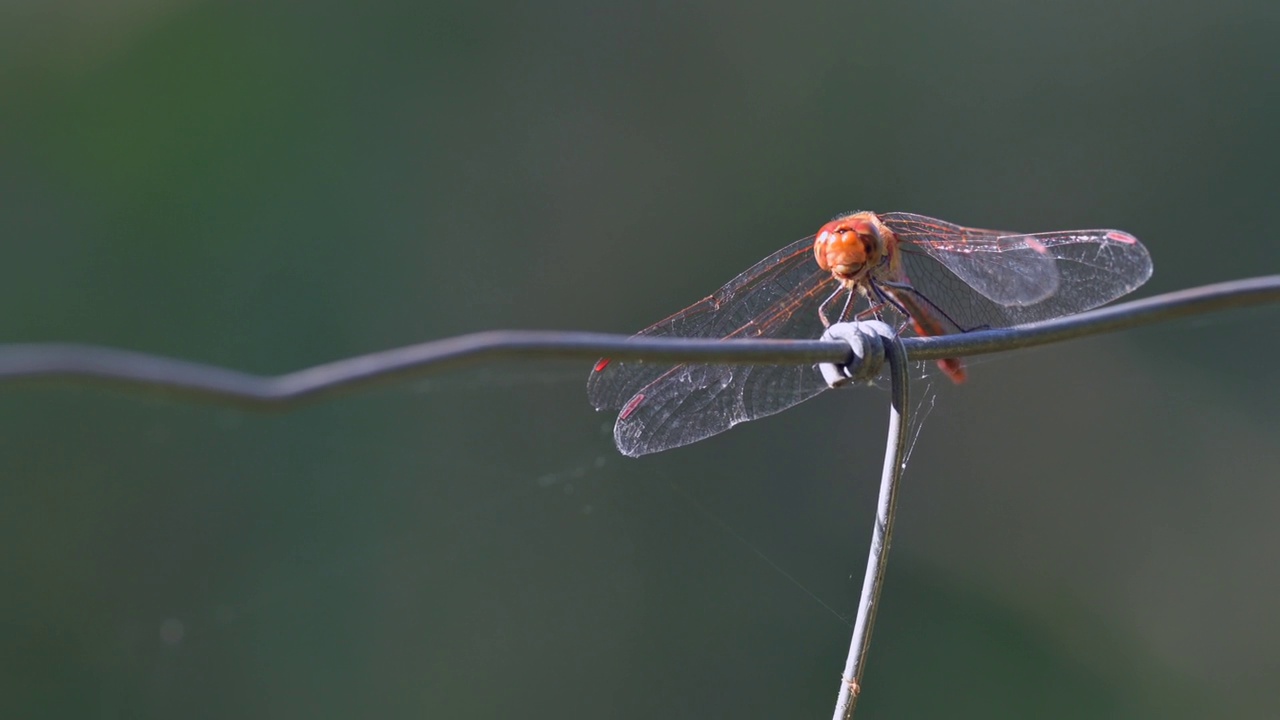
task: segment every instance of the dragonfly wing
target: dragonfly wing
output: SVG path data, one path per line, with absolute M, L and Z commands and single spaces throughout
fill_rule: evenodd
M 669 371 L 672 365 L 639 360 L 635 361 L 620 361 L 603 358 L 596 363 L 588 378 L 587 391 L 589 401 L 596 410 L 619 410 L 640 390 Z M 712 318 L 717 302 L 715 296 L 710 296 L 670 317 L 639 332 L 636 336 L 682 336 L 682 331 L 686 337 L 709 337 L 704 334 L 696 334 L 699 330 L 710 332 L 714 325 Z
M 813 396 L 826 387 L 817 369 L 811 366 L 748 366 L 645 363 L 601 360 L 588 378 L 588 398 L 597 409 L 621 409 L 615 429 L 615 440 L 624 454 L 641 455 L 683 445 L 722 432 L 735 424 L 775 413 Z M 710 297 L 640 332 L 638 335 L 729 338 L 818 338 L 824 329 L 817 308 L 837 286 L 829 273 L 818 268 L 812 249 L 812 237 L 795 242 L 754 265 Z
M 622 453 L 633 457 L 690 444 L 727 430 L 737 424 L 779 412 L 820 393 L 826 386 L 819 373 L 811 366 L 718 366 L 683 364 L 673 368 L 636 394 L 619 415 L 614 432 L 615 443 Z
M 1053 258 L 1036 236 L 968 228 L 928 217 L 906 213 L 888 213 L 880 217 L 899 239 L 901 252 L 922 252 L 943 265 L 967 285 L 999 305 L 1022 306 L 1036 304 L 1055 294 L 1059 286 L 1059 275 Z
M 1152 265 L 1148 250 L 1133 236 L 1118 230 L 1081 230 L 1018 235 L 968 229 L 916 215 L 893 213 L 881 216 L 897 235 L 900 227 L 910 240 L 901 246 L 901 260 L 908 284 L 921 296 L 963 331 L 1030 323 L 1077 313 L 1105 304 L 1141 286 L 1151 275 Z M 1039 277 L 1040 270 L 1027 270 L 1043 262 L 1052 263 L 1054 284 L 1049 294 L 1024 292 L 1036 284 L 1025 279 Z M 981 260 L 956 259 L 966 254 L 964 242 L 956 241 L 956 229 L 968 231 L 966 241 L 986 249 L 967 251 L 968 255 Z M 1006 270 L 1014 271 L 1009 291 L 999 290 L 1000 279 Z M 1031 263 L 1026 260 L 1034 254 L 1044 260 Z
M 740 337 L 781 337 L 780 330 L 763 321 L 765 331 L 758 334 L 744 334 L 744 330 L 765 313 L 766 308 L 782 305 L 790 292 L 802 291 L 831 278 L 820 273 L 812 252 L 812 237 L 791 244 L 757 263 L 736 277 L 712 295 L 639 332 L 636 336 L 667 336 L 709 338 Z M 670 370 L 671 364 L 601 359 L 588 379 L 588 399 L 597 410 L 622 408 L 638 391 Z

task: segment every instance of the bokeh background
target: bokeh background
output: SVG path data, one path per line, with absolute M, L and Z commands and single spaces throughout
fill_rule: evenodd
M 752 263 L 846 209 L 909 210 L 972 225 L 1028 230 L 1118 226 L 1145 240 L 1157 269 L 1139 296 L 1278 270 L 1280 7 L 1270 0 L 1213 2 L 550 3 L 357 3 L 15 0 L 0 3 L 0 339 L 101 343 L 266 373 L 494 327 L 631 332 L 705 295 Z M 610 418 L 587 407 L 583 363 L 506 363 L 380 388 L 285 414 L 261 415 L 97 388 L 42 384 L 0 388 L 0 717 L 438 717 L 813 717 L 828 714 L 836 695 L 870 531 L 888 398 L 882 388 L 832 394 L 694 446 L 635 461 L 614 452 Z M 1263 307 L 976 361 L 964 388 L 930 377 L 914 387 L 924 418 L 909 469 L 859 717 L 1107 718 L 1280 716 L 1280 381 L 1274 368 L 1280 310 Z

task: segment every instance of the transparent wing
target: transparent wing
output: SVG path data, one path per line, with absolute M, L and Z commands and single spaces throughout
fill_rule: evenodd
M 898 237 L 905 278 L 911 289 L 963 331 L 1013 325 L 1045 320 L 1088 310 L 1131 292 L 1149 279 L 1153 266 L 1148 252 L 1136 238 L 1119 230 L 1086 230 L 1023 234 L 1009 234 L 963 227 L 927 217 L 905 213 L 889 213 L 879 216 Z
M 1028 235 L 970 228 L 923 216 L 905 213 L 888 213 L 880 217 L 898 238 L 902 252 L 922 252 L 945 266 L 968 285 L 986 297 L 1002 305 L 1027 305 L 1042 301 L 1058 290 L 1059 277 L 1054 261 L 1043 244 Z
M 737 424 L 779 412 L 816 395 L 827 387 L 817 370 L 811 366 L 717 366 L 685 364 L 675 367 L 635 395 L 633 401 L 619 415 L 614 431 L 615 444 L 622 453 L 631 456 L 639 456 L 689 444 L 725 431 Z
M 736 424 L 779 412 L 819 393 L 827 386 L 814 366 L 736 366 L 624 362 L 601 359 L 588 378 L 588 398 L 596 409 L 621 409 L 615 428 L 615 442 L 623 454 L 638 456 L 688 444 L 724 431 Z M 729 338 L 819 338 L 824 328 L 817 309 L 837 287 L 829 272 L 822 271 L 814 260 L 811 237 L 793 243 L 748 269 L 709 297 L 644 330 L 638 335 Z

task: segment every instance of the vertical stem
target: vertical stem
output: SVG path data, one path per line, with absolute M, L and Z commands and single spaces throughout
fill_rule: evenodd
M 895 338 L 882 338 L 890 369 L 891 381 L 891 405 L 887 438 L 877 511 L 859 606 L 834 715 L 835 720 L 852 718 L 865 666 L 865 661 L 885 573 L 895 512 L 898 483 L 904 468 L 909 407 L 907 358 L 899 340 Z

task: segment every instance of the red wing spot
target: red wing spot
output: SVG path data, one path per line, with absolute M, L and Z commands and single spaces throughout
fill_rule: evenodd
M 611 358 L 601 358 L 595 365 L 592 372 L 600 372 L 604 370 L 611 362 Z
M 1109 240 L 1125 244 L 1136 244 L 1137 242 L 1136 238 L 1130 234 L 1118 231 L 1109 231 L 1105 237 Z
M 621 410 L 619 414 L 619 420 L 626 420 L 643 402 L 645 399 L 645 394 L 637 394 L 631 398 Z
M 1043 255 L 1048 255 L 1048 248 L 1042 243 L 1036 239 L 1028 237 L 1025 240 L 1026 245 L 1035 251 Z

